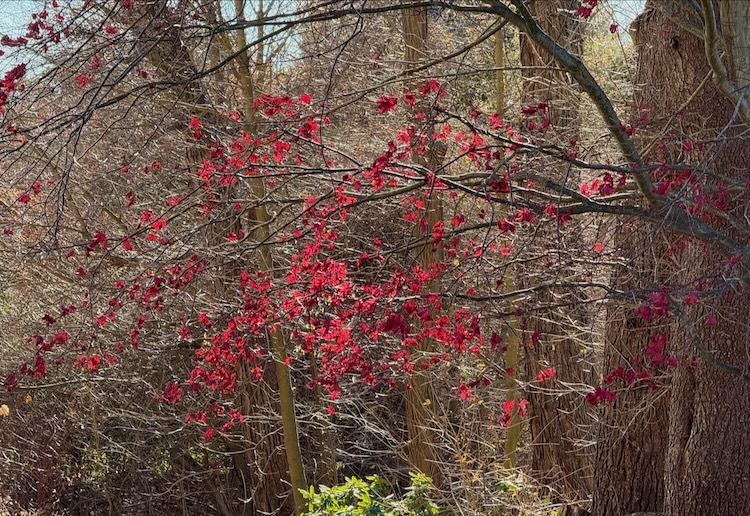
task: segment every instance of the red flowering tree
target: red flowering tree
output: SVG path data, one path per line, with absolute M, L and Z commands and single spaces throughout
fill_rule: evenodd
M 718 385 L 747 389 L 743 340 L 738 333 L 750 268 L 747 247 L 747 178 L 735 169 L 721 171 L 713 160 L 743 135 L 733 124 L 747 116 L 744 101 L 729 85 L 741 79 L 742 59 L 722 71 L 720 59 L 701 64 L 735 105 L 699 132 L 640 141 L 653 114 L 647 102 L 631 117 L 621 116 L 583 62 L 544 32 L 525 2 L 412 2 L 354 7 L 344 2 L 260 8 L 254 14 L 239 0 L 228 13 L 221 2 L 114 1 L 58 3 L 32 14 L 25 33 L 0 39 L 9 64 L 0 89 L 5 184 L 1 249 L 8 265 L 4 318 L 14 337 L 2 376 L 15 424 L 4 436 L 12 446 L 14 465 L 2 482 L 36 486 L 35 499 L 18 499 L 48 511 L 74 506 L 92 512 L 141 513 L 144 504 L 168 514 L 178 507 L 209 507 L 218 514 L 304 511 L 300 490 L 322 478 L 335 479 L 337 436 L 355 426 L 358 406 L 377 407 L 398 429 L 380 435 L 414 442 L 420 429 L 455 440 L 442 447 L 434 436 L 420 441 L 435 449 L 416 460 L 412 452 L 395 468 L 434 468 L 443 489 L 481 510 L 476 492 L 498 488 L 475 478 L 484 444 L 527 413 L 525 398 L 503 400 L 501 387 L 513 386 L 543 397 L 578 390 L 580 402 L 612 410 L 622 396 L 664 387 L 674 373 L 680 420 L 706 421 L 699 408 L 684 401 L 709 394 L 715 417 L 728 418 L 731 405 L 719 397 Z M 574 82 L 607 134 L 589 140 L 562 140 L 553 118 L 555 98 L 516 103 L 516 116 L 503 116 L 467 99 L 462 71 L 468 55 L 504 24 L 513 25 Z M 628 314 L 623 333 L 635 328 L 646 342 L 626 338 L 627 363 L 608 363 L 600 382 L 572 386 L 532 349 L 555 345 L 554 331 L 529 323 L 566 304 L 593 305 L 605 301 Z M 412 29 L 399 44 L 384 38 L 374 56 L 347 52 L 368 20 L 386 27 L 403 8 L 421 16 L 464 16 L 488 30 L 430 60 L 424 34 L 418 47 Z M 636 227 L 669 240 L 663 254 L 682 264 L 701 251 L 701 268 L 681 277 L 661 264 L 623 254 Z M 328 49 L 297 65 L 275 61 L 284 42 L 302 52 L 314 31 L 335 27 Z M 349 91 L 336 90 L 335 72 L 343 57 L 374 71 Z M 610 281 L 609 271 L 650 263 L 656 273 L 650 282 Z M 716 44 L 714 7 L 708 2 L 691 16 L 701 19 L 708 56 Z M 332 59 L 324 87 L 294 79 L 312 75 L 315 56 Z M 694 478 L 678 460 L 656 482 L 677 491 L 678 478 Z M 524 350 L 530 376 L 503 358 L 510 342 Z M 667 446 L 703 450 L 675 423 Z M 341 446 L 344 467 L 355 468 L 363 447 Z M 408 74 L 383 64 L 396 56 L 406 55 Z M 574 15 L 588 19 L 598 2 L 587 0 Z M 731 447 L 741 457 L 745 440 L 734 432 Z M 631 449 L 612 468 L 632 469 Z M 679 496 L 670 494 L 666 510 L 679 515 Z M 467 19 L 446 21 L 454 36 Z M 506 471 L 487 467 L 488 478 L 502 479 Z M 420 393 L 409 397 L 401 409 L 399 391 Z M 741 465 L 733 489 L 743 483 Z

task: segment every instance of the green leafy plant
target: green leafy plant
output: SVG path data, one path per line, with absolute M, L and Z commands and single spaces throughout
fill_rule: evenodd
M 387 481 L 376 475 L 364 478 L 349 477 L 344 484 L 331 487 L 320 486 L 318 492 L 313 486 L 303 493 L 307 503 L 307 515 L 314 516 L 361 515 L 396 516 L 429 516 L 441 514 L 440 506 L 429 496 L 435 491 L 431 479 L 423 474 L 410 473 L 411 483 L 405 495 L 400 499 L 393 494 Z

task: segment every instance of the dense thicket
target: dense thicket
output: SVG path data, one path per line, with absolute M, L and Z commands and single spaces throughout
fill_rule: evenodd
M 374 496 L 371 507 L 400 513 L 521 514 L 737 514 L 750 505 L 747 466 L 749 220 L 748 178 L 744 165 L 749 47 L 743 43 L 750 14 L 739 2 L 649 1 L 626 36 L 617 1 L 404 2 L 151 0 L 52 1 L 28 13 L 28 25 L 1 37 L 0 140 L 3 186 L 0 210 L 4 345 L 0 361 L 0 430 L 2 505 L 47 514 L 290 514 L 313 510 Z M 345 484 L 330 492 L 309 486 Z

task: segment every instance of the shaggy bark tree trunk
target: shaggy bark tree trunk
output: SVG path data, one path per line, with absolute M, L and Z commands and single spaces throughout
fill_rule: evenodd
M 663 494 L 664 456 L 668 435 L 669 394 L 663 385 L 657 392 L 640 383 L 635 383 L 617 391 L 615 403 L 605 406 L 599 425 L 594 474 L 592 515 L 597 516 L 622 516 L 637 512 L 655 512 L 663 509 Z M 617 303 L 610 306 L 608 313 L 605 356 L 603 370 L 605 376 L 620 367 L 627 371 L 642 361 L 651 332 L 668 330 L 664 324 L 653 324 L 633 316 L 636 303 L 630 304 Z M 668 247 L 663 241 L 664 235 L 652 235 L 650 229 L 632 225 L 625 229 L 630 250 L 626 267 L 615 279 L 617 286 L 626 291 L 642 289 L 651 290 L 662 283 L 663 254 L 661 261 L 658 257 Z M 660 250 L 652 254 L 649 249 Z
M 611 386 L 617 396 L 614 403 L 605 407 L 599 423 L 594 477 L 593 516 L 619 516 L 639 512 L 657 512 L 663 510 L 664 492 L 664 457 L 668 440 L 669 392 L 664 384 L 657 390 L 650 389 L 640 381 L 622 387 L 618 382 Z M 654 291 L 670 281 L 670 260 L 667 256 L 667 249 L 675 237 L 660 229 L 631 223 L 619 229 L 618 239 L 626 261 L 624 266 L 614 274 L 613 284 L 624 291 Z M 648 322 L 633 314 L 641 300 L 633 299 L 631 303 L 614 302 L 609 306 L 605 338 L 606 344 L 603 372 L 605 376 L 619 368 L 629 372 L 638 369 L 644 358 L 650 335 L 654 332 L 670 332 L 665 321 Z M 633 24 L 632 28 L 639 59 L 634 81 L 639 87 L 634 100 L 635 107 L 648 104 L 650 113 L 662 113 L 667 119 L 673 108 L 672 90 L 653 88 L 653 75 L 663 72 L 648 61 L 650 44 L 648 34 L 652 29 L 654 11 L 648 8 Z M 644 142 L 658 134 L 662 128 L 651 122 L 639 129 L 639 139 Z M 664 160 L 664 155 L 650 158 Z
M 750 346 L 750 294 L 746 288 L 727 286 L 726 290 L 706 307 L 692 309 L 676 327 L 673 348 L 682 356 L 674 376 L 669 427 L 669 441 L 665 466 L 665 511 L 669 516 L 686 515 L 730 515 L 747 513 L 750 504 L 750 387 L 736 375 L 722 369 L 699 356 L 697 346 L 701 346 L 718 359 L 747 371 L 750 364 L 748 353 Z M 727 176 L 743 182 L 749 180 L 750 145 L 732 102 L 710 81 L 695 95 L 703 79 L 710 73 L 705 41 L 670 23 L 658 13 L 642 25 L 639 43 L 641 64 L 654 70 L 648 82 L 648 91 L 670 91 L 669 97 L 651 109 L 671 114 L 682 104 L 687 103 L 679 128 L 681 136 L 707 143 L 700 162 Z M 710 2 L 702 2 L 704 10 L 711 9 L 722 31 L 727 79 L 733 83 L 735 92 L 744 92 L 750 78 L 750 51 L 747 40 L 750 29 L 750 7 L 747 2 L 721 1 L 719 10 Z M 708 249 L 690 245 L 679 259 L 684 267 L 683 281 L 697 281 L 709 271 L 716 271 L 726 259 Z M 741 220 L 750 200 L 747 190 L 728 201 L 727 211 Z M 716 224 L 724 233 L 748 244 L 747 233 L 718 218 Z M 718 322 L 714 327 L 704 324 L 710 310 Z M 688 326 L 695 322 L 698 340 L 691 338 Z M 710 16 L 704 16 L 706 23 L 711 24 Z
M 532 468 L 536 478 L 553 489 L 555 497 L 574 506 L 586 505 L 591 489 L 592 466 L 590 454 L 582 444 L 588 439 L 585 427 L 591 423 L 586 418 L 587 409 L 579 392 L 560 386 L 588 384 L 594 379 L 591 369 L 586 373 L 584 338 L 575 335 L 588 325 L 585 310 L 571 303 L 570 308 L 535 311 L 528 319 L 529 333 L 538 332 L 541 337 L 537 343 L 527 342 L 525 348 L 525 373 L 530 386 L 527 395 L 529 403 L 529 425 L 532 441 Z M 544 138 L 565 148 L 570 140 L 577 140 L 580 125 L 577 92 L 568 76 L 555 68 L 555 58 L 538 47 L 522 32 L 520 36 L 520 53 L 523 81 L 522 101 L 525 105 L 546 103 L 550 126 Z M 580 3 L 576 0 L 551 0 L 529 4 L 529 10 L 541 28 L 562 46 L 575 55 L 581 55 L 583 23 L 573 14 Z M 537 233 L 534 244 L 541 254 L 547 252 L 552 262 L 563 263 L 568 259 L 568 248 L 582 245 L 580 239 L 566 235 L 560 237 L 557 228 Z M 539 158 L 551 179 L 564 183 L 570 171 L 569 167 L 555 159 Z M 518 271 L 524 276 L 535 275 L 534 282 L 549 282 L 568 278 L 550 277 L 548 264 L 540 263 L 538 269 Z M 555 367 L 556 379 L 541 385 L 535 379 L 545 367 Z M 544 305 L 560 302 L 559 293 L 550 292 L 537 298 L 535 303 Z M 580 291 L 578 297 L 586 297 Z
M 634 400 L 633 396 L 619 397 L 605 422 L 613 427 L 601 442 L 595 501 L 595 515 L 616 515 L 640 511 L 658 511 L 668 516 L 745 514 L 750 504 L 750 387 L 737 376 L 707 361 L 700 351 L 747 371 L 748 365 L 750 297 L 746 289 L 726 285 L 719 297 L 686 309 L 683 317 L 671 323 L 670 350 L 679 358 L 668 399 L 658 400 L 634 418 L 620 407 Z M 736 109 L 737 93 L 747 86 L 750 52 L 743 42 L 750 27 L 750 10 L 745 2 L 719 2 L 721 9 L 708 0 L 701 5 L 713 12 L 722 31 L 726 77 L 715 77 L 718 87 L 707 79 L 713 74 L 707 58 L 705 40 L 676 25 L 651 2 L 635 24 L 638 64 L 636 105 L 646 105 L 652 117 L 649 133 L 659 134 L 666 147 L 658 161 L 695 161 L 736 180 L 747 181 L 750 147 L 739 124 L 743 106 Z M 650 246 L 651 260 L 630 269 L 635 273 L 662 268 L 657 282 L 690 284 L 721 268 L 726 259 L 706 247 L 691 244 L 671 259 L 673 276 L 669 278 L 663 246 Z M 643 361 L 643 347 L 639 345 L 649 332 L 641 320 L 638 329 L 623 327 L 622 342 L 613 346 L 613 352 Z M 728 200 L 728 211 L 741 220 L 749 200 L 747 191 Z M 714 224 L 724 233 L 747 243 L 747 234 L 718 218 Z M 703 147 L 694 154 L 679 147 L 681 141 L 701 142 Z M 709 309 L 717 317 L 716 327 L 705 324 Z M 617 443 L 618 427 L 626 428 Z M 729 80 L 735 87 L 724 88 Z
M 297 441 L 296 426 L 289 430 L 288 413 L 294 414 L 293 400 L 284 375 L 288 378 L 287 368 L 277 360 L 275 366 L 264 368 L 265 385 L 259 385 L 248 375 L 247 364 L 240 364 L 238 368 L 239 402 L 242 413 L 247 419 L 240 425 L 242 431 L 224 441 L 231 455 L 234 471 L 230 477 L 233 485 L 214 485 L 215 497 L 224 499 L 221 513 L 244 514 L 254 511 L 261 514 L 289 515 L 304 504 L 302 498 L 295 488 L 305 488 L 300 449 L 294 446 Z M 198 71 L 187 48 L 182 43 L 181 25 L 169 18 L 172 14 L 164 0 L 149 5 L 141 23 L 152 23 L 156 20 L 169 29 L 161 35 L 160 44 L 155 46 L 148 55 L 150 61 L 159 72 L 172 80 L 185 81 L 185 85 L 178 90 L 179 99 L 186 107 L 184 115 L 186 121 L 193 112 L 209 102 L 201 81 L 189 81 Z M 249 131 L 254 132 L 252 70 L 248 54 L 242 53 L 237 60 L 236 76 L 241 80 Z M 223 32 L 213 50 L 216 60 L 246 46 L 244 32 L 238 30 L 235 42 Z M 241 223 L 232 208 L 227 210 L 227 222 L 216 226 L 204 236 L 210 243 L 221 241 L 230 227 Z M 208 156 L 208 149 L 204 144 L 186 148 L 185 167 L 199 167 Z M 217 297 L 229 296 L 229 284 L 222 278 L 215 283 Z M 261 267 L 271 268 L 270 250 L 261 247 L 260 256 Z M 236 0 L 234 7 L 239 18 L 244 18 L 244 0 Z M 283 345 L 283 338 L 277 330 L 270 335 L 271 344 L 280 340 Z M 201 121 L 208 127 L 215 122 L 210 116 Z M 234 202 L 229 193 L 224 205 L 234 207 Z M 277 391 L 283 402 L 277 403 L 273 397 Z M 277 415 L 282 414 L 284 429 L 283 433 Z M 291 433 L 289 446 L 285 441 L 287 433 Z M 266 215 L 260 207 L 259 219 Z M 264 34 L 262 26 L 258 29 L 260 37 Z M 290 475 L 293 493 L 289 493 Z M 274 355 L 279 355 L 280 350 L 274 349 Z M 214 6 L 204 7 L 208 12 Z

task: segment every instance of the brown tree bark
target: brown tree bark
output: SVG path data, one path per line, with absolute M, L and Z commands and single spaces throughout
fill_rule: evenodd
M 277 370 L 271 366 L 264 369 L 265 385 L 259 385 L 250 378 L 247 363 L 242 363 L 237 368 L 239 384 L 239 406 L 246 421 L 242 423 L 240 433 L 223 441 L 232 459 L 231 485 L 219 485 L 211 487 L 223 514 L 245 514 L 250 513 L 289 515 L 295 512 L 295 505 L 302 504 L 301 495 L 289 491 L 290 466 L 284 451 L 284 433 L 276 415 L 283 412 L 273 398 L 273 393 L 278 391 Z M 189 51 L 182 42 L 181 25 L 174 20 L 166 2 L 161 1 L 150 5 L 143 23 L 158 23 L 168 27 L 167 32 L 161 34 L 161 41 L 149 54 L 149 60 L 165 77 L 177 81 L 185 81 L 184 86 L 177 89 L 179 99 L 185 106 L 184 120 L 208 102 L 203 84 L 199 81 L 189 81 L 190 77 L 197 75 L 197 70 Z M 242 92 L 247 97 L 245 109 L 252 131 L 254 122 L 252 108 L 252 69 L 246 53 L 242 53 L 237 60 L 235 74 L 242 82 Z M 221 242 L 230 226 L 240 225 L 241 221 L 235 216 L 233 208 L 228 210 L 225 224 L 217 224 L 206 233 L 205 238 L 210 242 Z M 186 147 L 185 167 L 198 167 L 208 156 L 208 149 L 204 144 Z M 220 37 L 222 44 L 214 46 L 214 52 L 219 55 L 234 53 L 234 46 L 241 48 L 246 45 L 244 32 L 239 32 L 234 44 L 224 33 Z M 220 299 L 232 295 L 224 277 L 215 281 L 216 294 Z M 234 6 L 239 16 L 243 17 L 243 1 L 237 0 Z M 233 206 L 232 194 L 228 192 L 225 206 Z M 262 251 L 261 260 L 266 267 L 267 256 Z M 204 10 L 209 11 L 216 6 L 206 5 Z M 209 116 L 203 123 L 208 125 L 212 122 Z M 233 271 L 239 274 L 239 267 Z M 226 498 L 220 504 L 219 498 Z
M 307 506 L 301 492 L 307 489 L 307 484 L 299 439 L 295 406 L 295 398 L 289 368 L 286 363 L 287 353 L 286 339 L 282 328 L 267 328 L 267 342 L 275 367 L 274 387 L 278 390 L 283 441 L 285 453 L 285 458 L 276 453 L 277 459 L 286 461 L 287 471 L 277 466 L 272 468 L 273 474 L 271 481 L 264 485 L 273 487 L 288 474 L 295 511 L 290 511 L 285 496 L 275 508 L 283 514 L 303 514 Z M 252 134 L 257 131 L 254 109 L 255 92 L 252 72 L 247 51 L 242 51 L 238 57 L 238 73 L 240 80 L 246 120 L 246 130 Z M 267 206 L 261 204 L 255 208 L 250 225 L 254 226 L 251 234 L 256 242 L 265 242 L 268 237 L 268 223 L 270 216 Z M 269 274 L 273 274 L 274 266 L 274 258 L 271 248 L 267 245 L 260 245 L 258 251 L 259 269 Z M 253 182 L 252 191 L 257 199 L 264 199 L 266 195 L 265 184 L 262 179 Z M 245 0 L 234 0 L 238 22 L 244 21 Z M 244 29 L 237 31 L 237 46 L 241 49 L 248 48 Z M 262 39 L 263 29 L 262 24 L 259 28 L 259 39 Z M 262 16 L 262 3 L 258 8 Z M 279 492 L 270 493 L 278 497 Z
M 599 424 L 593 482 L 593 500 L 592 515 L 597 516 L 621 516 L 637 512 L 656 512 L 662 510 L 664 493 L 664 455 L 668 439 L 667 430 L 669 407 L 669 395 L 665 387 L 653 390 L 639 382 L 617 390 L 615 403 L 605 406 Z M 665 323 L 648 323 L 632 314 L 638 303 L 628 304 L 620 302 L 608 308 L 603 371 L 605 376 L 619 367 L 629 370 L 641 363 L 651 332 L 668 330 Z M 667 246 L 664 235 L 653 236 L 651 229 L 633 225 L 624 229 L 630 250 L 626 265 L 613 282 L 624 291 L 651 290 L 663 283 L 664 252 Z M 649 249 L 659 250 L 652 254 Z
M 556 129 L 554 135 L 569 130 L 572 137 L 578 133 L 578 105 L 572 92 L 574 81 L 556 65 L 555 57 L 536 45 L 525 33 L 520 32 L 520 58 L 522 67 L 523 89 L 522 103 L 549 102 L 551 109 L 551 125 Z M 556 42 L 574 55 L 581 56 L 583 49 L 583 32 L 584 26 L 580 18 L 572 14 L 580 3 L 576 0 L 551 0 L 546 2 L 533 2 L 528 5 L 528 10 L 542 30 Z
M 441 485 L 441 476 L 439 455 L 434 427 L 436 421 L 433 411 L 433 391 L 430 376 L 416 367 L 410 379 L 410 388 L 406 392 L 405 400 L 407 428 L 409 439 L 408 448 L 409 467 L 430 477 L 436 487 Z M 428 24 L 426 8 L 403 9 L 402 15 L 404 46 L 404 59 L 407 72 L 425 60 L 427 53 L 426 45 Z M 425 198 L 425 214 L 427 225 L 426 234 L 429 235 L 435 223 L 443 218 L 442 202 L 437 196 L 437 191 L 429 191 L 424 194 Z M 431 264 L 442 261 L 443 255 L 441 248 L 434 249 L 429 241 L 418 250 L 417 263 L 427 271 Z M 428 156 L 415 156 L 415 163 L 434 171 L 442 163 L 445 152 L 437 152 L 432 144 Z M 435 349 L 435 343 L 430 339 L 426 339 L 418 345 L 417 352 L 427 353 Z M 438 291 L 440 285 L 434 280 L 428 287 Z M 417 106 L 417 110 L 422 110 L 422 106 Z M 417 85 L 409 83 L 409 87 Z
M 665 466 L 665 512 L 669 515 L 726 515 L 747 513 L 750 507 L 750 388 L 738 375 L 723 370 L 699 355 L 698 345 L 718 359 L 746 371 L 750 365 L 749 351 L 750 295 L 746 288 L 728 286 L 710 306 L 692 310 L 678 323 L 674 344 L 683 356 L 673 378 L 668 448 Z M 711 81 L 691 97 L 710 70 L 706 55 L 706 42 L 667 21 L 657 12 L 641 29 L 641 45 L 649 44 L 649 52 L 642 52 L 642 65 L 660 69 L 650 79 L 649 90 L 669 89 L 673 103 L 664 105 L 665 112 L 673 112 L 679 103 L 687 103 L 680 129 L 697 140 L 708 142 L 703 161 L 730 178 L 745 181 L 749 178 L 750 145 L 743 133 L 746 129 L 736 115 L 736 107 Z M 727 79 L 740 89 L 747 87 L 750 55 L 745 41 L 750 30 L 750 11 L 746 2 L 719 2 L 721 9 L 715 9 L 711 2 L 703 2 L 704 11 L 711 8 L 721 26 L 726 52 Z M 716 271 L 726 259 L 708 250 L 691 245 L 681 258 L 686 277 L 682 280 L 696 281 L 708 271 Z M 728 211 L 741 219 L 750 199 L 747 191 L 730 201 Z M 747 243 L 747 234 L 721 220 L 716 223 L 724 233 Z M 714 327 L 703 324 L 710 310 L 716 315 L 717 323 Z M 688 327 L 694 323 L 698 339 L 692 338 Z M 711 24 L 710 17 L 705 15 L 706 24 Z M 666 27 L 670 37 L 663 37 Z
M 223 490 L 234 494 L 233 500 L 228 500 L 229 510 L 242 514 L 252 511 L 262 514 L 290 515 L 303 510 L 304 502 L 299 489 L 304 489 L 306 485 L 297 431 L 293 397 L 288 368 L 284 363 L 286 350 L 283 333 L 278 329 L 268 331 L 268 347 L 275 360 L 264 368 L 264 386 L 251 379 L 246 363 L 240 364 L 237 371 L 240 386 L 239 405 L 245 420 L 241 426 L 241 434 L 224 441 L 232 457 L 234 486 L 222 486 Z M 179 90 L 180 99 L 187 107 L 185 117 L 209 101 L 200 82 L 188 80 L 198 72 L 190 54 L 181 41 L 181 26 L 168 19 L 170 12 L 165 2 L 157 2 L 149 7 L 150 16 L 170 29 L 149 55 L 151 62 L 165 75 L 175 80 L 185 81 L 185 86 Z M 254 134 L 257 130 L 253 106 L 255 94 L 254 67 L 263 68 L 263 49 L 261 46 L 259 63 L 251 63 L 247 52 L 240 52 L 235 62 L 235 76 L 238 80 L 243 100 L 247 131 Z M 222 34 L 220 38 L 219 53 L 232 54 L 239 48 L 247 48 L 245 31 L 236 31 L 234 41 Z M 242 222 L 232 209 L 227 211 L 226 224 L 217 224 L 205 238 L 219 241 L 231 226 L 241 227 Z M 187 147 L 185 166 L 195 167 L 202 163 L 209 153 L 205 146 Z M 259 246 L 258 267 L 263 270 L 272 270 L 273 256 L 268 246 Z M 263 228 L 269 216 L 264 206 L 255 209 L 255 220 L 249 221 L 249 226 L 258 225 Z M 244 21 L 245 0 L 235 0 L 234 6 L 238 20 Z M 228 289 L 224 279 L 217 279 L 216 286 L 218 298 L 224 297 Z M 265 197 L 263 183 L 256 182 L 253 192 L 257 198 Z M 234 206 L 233 194 L 228 191 L 224 206 Z M 259 40 L 265 35 L 263 25 L 257 28 Z M 255 239 L 262 242 L 266 239 L 261 230 Z M 262 1 L 257 7 L 259 16 L 263 15 Z M 210 117 L 203 123 L 211 123 Z M 274 392 L 278 397 L 278 403 L 274 398 Z
M 640 381 L 627 386 L 611 386 L 616 392 L 616 402 L 605 406 L 599 422 L 593 489 L 593 515 L 598 516 L 619 516 L 639 512 L 660 512 L 664 507 L 664 458 L 668 440 L 669 395 L 664 384 L 657 391 L 646 388 Z M 626 261 L 625 266 L 614 274 L 613 283 L 623 291 L 654 291 L 670 281 L 670 262 L 666 252 L 674 236 L 659 229 L 630 223 L 620 229 L 617 236 Z M 626 371 L 640 369 L 651 332 L 669 332 L 668 324 L 663 321 L 648 322 L 632 314 L 640 301 L 632 298 L 631 303 L 613 302 L 608 308 L 603 371 L 604 376 L 621 367 Z M 647 102 L 653 112 L 669 114 L 674 102 L 671 89 L 653 88 L 653 75 L 662 72 L 648 61 L 650 54 L 650 40 L 654 13 L 652 9 L 647 9 L 630 27 L 635 39 L 639 59 L 634 81 L 639 87 L 634 100 L 635 107 Z M 643 143 L 657 135 L 664 128 L 654 122 L 639 128 L 639 138 Z M 666 159 L 663 155 L 652 158 Z
M 591 383 L 592 373 L 585 373 L 583 341 L 576 338 L 570 325 L 572 320 L 584 327 L 587 316 L 584 310 L 579 308 L 537 310 L 529 319 L 529 332 L 539 331 L 541 337 L 538 343 L 527 342 L 525 348 L 525 373 L 530 385 L 527 395 L 529 403 L 529 425 L 532 441 L 532 468 L 536 478 L 553 489 L 556 498 L 574 505 L 586 505 L 591 489 L 592 466 L 590 454 L 582 444 L 587 438 L 585 427 L 591 423 L 586 420 L 587 407 L 582 403 L 581 394 L 572 389 L 559 389 L 554 385 Z M 550 127 L 545 138 L 564 147 L 571 140 L 577 139 L 579 124 L 577 94 L 569 77 L 555 68 L 555 58 L 538 47 L 522 32 L 519 36 L 523 83 L 523 104 L 547 103 Z M 529 10 L 543 30 L 574 55 L 582 55 L 582 26 L 581 19 L 572 14 L 578 6 L 577 0 L 552 0 L 529 4 Z M 565 260 L 564 254 L 557 255 L 561 244 L 552 230 L 537 235 L 536 247 L 544 246 L 552 256 L 551 261 Z M 564 181 L 570 168 L 550 158 L 543 166 L 555 181 Z M 541 370 L 550 365 L 556 369 L 556 380 L 543 386 L 536 385 L 535 380 Z M 533 281 L 550 281 L 549 268 L 541 264 L 537 271 L 523 270 L 523 276 L 535 275 Z M 537 304 L 552 304 L 558 300 L 552 292 L 535 299 Z M 548 392 L 550 387 L 558 392 Z
M 594 505 L 596 515 L 618 515 L 641 511 L 658 512 L 669 515 L 726 515 L 747 513 L 750 502 L 750 387 L 737 376 L 714 365 L 701 351 L 744 370 L 748 369 L 748 322 L 750 314 L 750 296 L 745 289 L 728 286 L 708 307 L 687 309 L 683 317 L 673 322 L 669 331 L 671 350 L 679 359 L 668 395 L 648 404 L 634 392 L 621 394 L 606 415 L 598 455 Z M 741 135 L 740 110 L 708 79 L 712 74 L 706 55 L 705 40 L 673 23 L 652 0 L 634 25 L 638 58 L 636 106 L 647 105 L 652 119 L 645 131 L 667 143 L 664 155 L 654 156 L 660 161 L 691 160 L 676 147 L 685 139 L 706 143 L 696 160 L 734 179 L 747 180 L 750 145 Z M 660 245 L 657 230 L 651 236 L 645 235 L 638 247 L 651 255 L 634 264 L 627 286 L 645 286 L 644 273 L 660 270 L 659 276 L 650 279 L 656 284 L 689 284 L 720 268 L 725 259 L 707 248 L 692 244 L 674 258 L 666 258 L 665 245 Z M 750 15 L 744 2 L 720 2 L 729 81 L 745 87 L 747 50 L 741 42 L 750 25 Z M 609 359 L 618 355 L 633 360 L 643 359 L 643 344 L 649 330 L 642 321 L 622 317 L 609 328 L 613 338 Z M 749 200 L 746 193 L 731 200 L 729 210 L 739 216 Z M 740 240 L 748 238 L 726 221 L 716 224 L 722 232 Z M 704 325 L 708 309 L 714 312 L 719 323 L 714 327 Z M 703 8 L 718 11 L 712 2 L 703 2 Z M 633 416 L 632 406 L 644 408 Z

